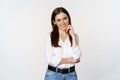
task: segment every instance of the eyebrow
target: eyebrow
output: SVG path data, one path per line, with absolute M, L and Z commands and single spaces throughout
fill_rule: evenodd
M 67 17 L 66 15 L 63 19 L 67 18 Z
M 66 19 L 68 17 L 66 16 L 62 18 L 62 19 Z M 60 19 L 56 19 L 57 21 L 62 20 Z

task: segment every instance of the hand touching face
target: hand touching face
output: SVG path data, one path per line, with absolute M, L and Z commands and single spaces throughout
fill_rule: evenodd
M 74 31 L 72 26 L 70 25 L 69 24 L 66 30 L 66 32 L 67 32 L 72 36 L 74 36 Z

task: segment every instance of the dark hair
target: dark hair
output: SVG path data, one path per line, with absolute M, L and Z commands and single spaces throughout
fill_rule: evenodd
M 56 25 L 52 22 L 56 20 L 55 19 L 56 15 L 57 15 L 61 12 L 65 13 L 68 17 L 69 19 L 69 23 L 71 26 L 71 20 L 70 16 L 68 12 L 65 8 L 61 7 L 58 7 L 54 9 L 51 16 L 51 19 L 52 31 L 50 35 L 51 39 L 51 45 L 54 47 L 60 47 L 58 44 L 59 38 L 59 34 L 57 25 Z M 72 46 L 72 38 L 69 33 L 69 39 L 71 43 Z

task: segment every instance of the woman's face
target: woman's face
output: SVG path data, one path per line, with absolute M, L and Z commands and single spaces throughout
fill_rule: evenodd
M 57 26 L 60 30 L 64 30 L 64 32 L 67 28 L 69 24 L 69 19 L 67 15 L 65 13 L 61 12 L 55 16 L 55 21 L 52 22 L 57 25 Z

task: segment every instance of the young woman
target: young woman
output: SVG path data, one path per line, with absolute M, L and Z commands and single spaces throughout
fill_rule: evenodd
M 46 40 L 46 57 L 48 64 L 48 68 L 45 75 L 45 80 L 77 80 L 77 75 L 75 69 L 75 63 L 79 63 L 80 61 L 81 54 L 80 51 L 79 44 L 79 40 L 78 40 L 79 38 L 77 34 L 75 34 L 73 28 L 71 24 L 71 20 L 70 16 L 68 12 L 65 8 L 61 7 L 58 7 L 54 9 L 52 13 L 51 18 L 52 31 L 47 35 Z

